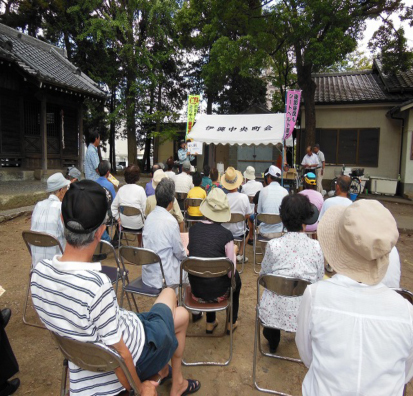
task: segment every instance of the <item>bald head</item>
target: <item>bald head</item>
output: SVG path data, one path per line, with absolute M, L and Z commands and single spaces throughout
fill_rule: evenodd
M 306 151 L 307 155 L 311 156 L 313 152 L 312 151 L 312 147 L 310 146 L 309 145 L 306 149 Z
M 350 189 L 351 183 L 351 178 L 348 176 L 340 176 L 337 178 L 336 191 L 336 195 L 339 196 L 347 196 L 348 193 Z

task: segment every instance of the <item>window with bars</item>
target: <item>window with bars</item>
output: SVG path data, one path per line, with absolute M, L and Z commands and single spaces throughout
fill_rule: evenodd
M 342 164 L 374 167 L 378 167 L 380 130 L 379 128 L 352 128 L 330 129 L 324 129 L 318 128 L 316 131 L 316 140 L 319 144 L 325 156 L 326 164 L 340 165 Z

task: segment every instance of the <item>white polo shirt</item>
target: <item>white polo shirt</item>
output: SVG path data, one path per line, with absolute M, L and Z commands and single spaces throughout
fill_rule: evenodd
M 193 183 L 192 176 L 184 172 L 183 172 L 175 176 L 174 180 L 175 184 L 175 191 L 178 193 L 187 193 L 194 187 Z
M 252 212 L 248 197 L 247 195 L 237 192 L 228 192 L 227 197 L 230 208 L 231 213 L 239 213 L 245 216 L 251 214 Z M 231 231 L 234 237 L 243 235 L 244 227 L 244 222 L 239 222 L 237 223 L 230 223 L 232 224 L 224 223 L 222 224 L 224 227 Z
M 301 165 L 310 165 L 310 167 L 305 168 L 308 169 L 316 169 L 319 165 L 319 157 L 314 153 L 312 153 L 310 157 L 307 153 L 305 156 L 304 155 Z
M 66 337 L 83 342 L 101 342 L 107 345 L 112 345 L 120 341 L 122 337 L 132 356 L 135 366 L 143 350 L 145 336 L 143 325 L 136 314 L 119 308 L 110 279 L 101 272 L 101 263 L 67 262 L 60 261 L 61 256 L 56 256 L 51 260 L 42 260 L 36 266 L 31 279 L 31 292 L 34 306 L 41 320 L 49 330 Z M 98 373 L 82 370 L 69 361 L 70 377 L 70 394 L 82 396 L 94 395 L 99 396 L 107 395 L 112 396 L 119 394 L 123 388 L 114 372 Z
M 263 184 L 262 183 L 255 180 L 249 180 L 242 186 L 241 193 L 247 194 L 245 195 L 250 196 L 255 196 L 255 195 L 257 192 L 262 190 L 263 186 Z
M 404 385 L 413 377 L 413 306 L 394 291 L 381 284 L 370 286 L 357 282 L 343 275 L 338 274 L 326 281 L 321 281 L 307 287 L 303 296 L 297 320 L 298 324 L 296 336 L 296 343 L 302 360 L 309 370 L 302 384 L 302 396 L 325 395 L 333 396 L 350 395 L 402 395 Z

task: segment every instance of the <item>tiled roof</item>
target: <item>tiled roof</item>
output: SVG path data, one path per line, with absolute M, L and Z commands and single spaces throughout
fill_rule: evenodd
M 397 92 L 406 91 L 413 92 L 413 68 L 405 72 L 398 72 L 394 75 L 388 75 L 384 74 L 381 62 L 379 59 L 375 59 L 374 62 L 373 69 L 377 69 L 386 89 L 386 91 L 391 92 Z
M 334 73 L 314 74 L 313 78 L 317 86 L 315 94 L 315 100 L 316 104 L 334 104 L 357 103 L 392 102 L 403 102 L 413 98 L 413 92 L 399 91 L 388 92 L 385 87 L 378 73 L 372 70 L 366 70 L 364 71 L 358 71 L 342 73 Z
M 39 81 L 94 97 L 105 98 L 106 94 L 97 84 L 77 68 L 67 59 L 65 51 L 59 48 L 27 35 L 21 33 L 0 23 L 0 57 L 15 63 L 27 73 L 37 78 Z

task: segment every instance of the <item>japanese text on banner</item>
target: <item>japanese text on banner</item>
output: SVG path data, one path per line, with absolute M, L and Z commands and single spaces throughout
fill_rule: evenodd
M 300 104 L 301 91 L 287 91 L 286 109 L 285 120 L 285 126 L 284 139 L 288 139 L 292 134 L 294 127 L 296 123 Z
M 194 123 L 196 114 L 199 106 L 200 99 L 200 95 L 189 95 L 188 98 L 188 107 L 187 120 L 186 137 L 190 132 Z

